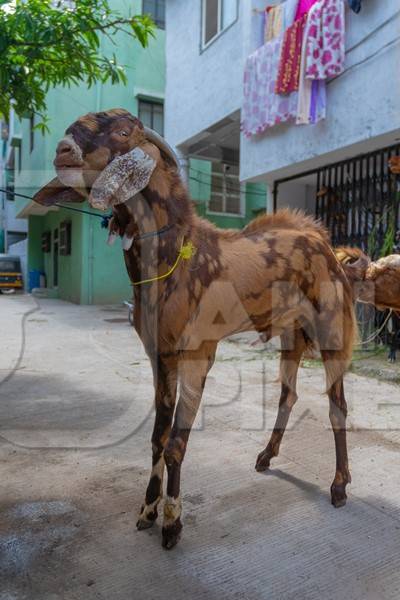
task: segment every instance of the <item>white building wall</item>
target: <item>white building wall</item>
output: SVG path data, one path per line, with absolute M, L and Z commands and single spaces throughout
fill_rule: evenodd
M 286 125 L 274 128 L 259 136 L 248 139 L 241 137 L 241 180 L 261 180 L 269 183 L 280 177 L 293 175 L 309 169 L 393 143 L 400 137 L 400 41 L 400 0 L 365 0 L 360 14 L 356 15 L 347 8 L 347 29 L 346 38 L 347 56 L 346 73 L 328 84 L 328 108 L 326 121 L 313 126 Z M 202 131 L 241 108 L 243 72 L 246 57 L 256 46 L 259 39 L 259 19 L 251 9 L 267 5 L 266 0 L 239 0 L 239 19 L 204 51 L 200 52 L 201 20 L 201 0 L 167 0 L 167 46 L 166 136 L 171 144 L 184 148 L 187 143 L 195 138 L 201 139 Z
M 17 219 L 16 217 L 15 202 L 7 201 L 5 203 L 5 216 L 7 228 L 8 231 L 16 232 L 20 232 L 27 233 L 27 221 L 23 219 Z
M 363 10 L 357 15 L 347 9 L 347 31 L 346 38 L 347 56 L 345 73 L 327 85 L 327 119 L 317 125 L 305 126 L 285 125 L 271 129 L 262 135 L 248 139 L 242 136 L 241 147 L 241 178 L 245 180 L 258 178 L 271 181 L 282 176 L 288 176 L 347 157 L 394 143 L 400 135 L 400 103 L 398 99 L 400 91 L 400 0 L 385 2 L 370 0 L 363 3 Z
M 9 240 L 8 236 L 9 232 L 23 233 L 27 234 L 28 224 L 26 220 L 18 219 L 16 217 L 16 203 L 12 201 L 7 200 L 5 192 L 0 192 L 0 211 L 3 206 L 3 211 L 0 215 L 0 228 L 3 228 L 5 233 L 5 247 L 7 252 L 9 244 Z M 0 159 L 0 188 L 6 188 L 6 171 L 7 165 L 10 161 L 13 149 L 11 143 L 14 137 L 18 135 L 16 128 L 17 123 L 13 111 L 11 111 L 9 123 L 8 139 L 4 158 Z
M 244 57 L 243 52 L 243 24 L 247 20 L 243 18 L 250 4 L 250 0 L 239 0 L 239 19 L 233 24 L 205 49 L 201 51 L 201 0 L 167 0 L 166 5 L 166 50 L 167 62 L 165 120 L 165 130 L 166 138 L 173 146 L 179 146 L 220 120 L 241 108 Z

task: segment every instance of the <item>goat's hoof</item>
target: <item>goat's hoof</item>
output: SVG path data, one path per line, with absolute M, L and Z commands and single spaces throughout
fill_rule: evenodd
M 180 519 L 178 519 L 172 525 L 162 528 L 162 547 L 168 550 L 172 549 L 179 541 L 181 536 L 182 526 Z
M 143 519 L 141 519 L 139 518 L 136 524 L 137 530 L 140 531 L 151 528 L 154 525 L 155 521 L 156 520 L 150 521 Z
M 267 470 L 270 466 L 271 456 L 269 452 L 265 449 L 258 455 L 255 467 L 256 472 L 263 472 Z
M 347 497 L 345 489 L 347 484 L 332 484 L 331 489 L 331 502 L 334 507 L 338 508 L 342 507 L 346 505 Z
M 154 524 L 158 516 L 158 514 L 157 509 L 153 510 L 153 511 L 146 514 L 145 511 L 145 507 L 142 507 L 140 515 L 138 520 L 136 524 L 136 526 L 139 531 L 151 528 Z

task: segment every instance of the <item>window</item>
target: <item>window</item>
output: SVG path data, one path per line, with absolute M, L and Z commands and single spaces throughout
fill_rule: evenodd
M 13 244 L 17 243 L 26 239 L 27 238 L 27 234 L 23 232 L 13 231 L 8 230 L 7 235 L 7 242 L 9 247 Z
M 72 235 L 71 237 L 72 230 L 72 226 L 70 221 L 65 221 L 60 224 L 60 231 L 59 254 L 62 256 L 67 256 L 71 255 L 71 243 Z
M 243 211 L 242 208 L 243 188 L 239 180 L 239 167 L 220 163 L 213 163 L 211 177 L 211 194 L 208 206 L 208 212 L 224 213 L 236 215 L 242 215 Z
M 51 251 L 51 233 L 52 232 L 49 231 L 42 233 L 41 240 L 41 248 L 43 253 L 50 253 Z
M 145 126 L 149 127 L 154 130 L 161 135 L 164 135 L 164 109 L 163 104 L 159 102 L 155 102 L 144 100 L 139 100 L 138 115 L 139 118 Z
M 203 32 L 202 47 L 206 46 L 223 31 L 236 21 L 238 17 L 238 0 L 203 0 Z
M 142 9 L 143 14 L 147 14 L 151 16 L 157 26 L 161 29 L 165 29 L 165 0 L 143 0 L 143 11 Z
M 21 260 L 12 258 L 12 259 L 5 257 L 0 257 L 0 271 L 4 273 L 20 273 L 21 271 L 21 266 L 20 261 Z

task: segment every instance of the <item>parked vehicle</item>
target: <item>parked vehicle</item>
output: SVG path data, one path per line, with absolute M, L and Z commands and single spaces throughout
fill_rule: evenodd
M 16 256 L 11 256 L 3 254 L 0 254 L 0 293 L 12 293 L 18 290 L 23 290 L 23 280 L 20 257 Z
M 127 301 L 125 301 L 124 304 L 128 309 L 128 319 L 131 326 L 134 326 L 134 306 L 133 302 Z

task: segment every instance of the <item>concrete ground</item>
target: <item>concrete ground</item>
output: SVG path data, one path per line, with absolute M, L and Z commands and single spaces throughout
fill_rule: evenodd
M 280 452 L 269 474 L 257 474 L 253 468 L 257 454 L 263 448 L 275 418 L 279 390 L 277 355 L 237 340 L 221 343 L 217 362 L 208 378 L 202 412 L 191 438 L 183 470 L 184 533 L 180 544 L 169 553 L 161 548 L 160 523 L 148 531 L 136 532 L 135 523 L 147 482 L 150 462 L 150 438 L 152 426 L 152 381 L 148 362 L 135 333 L 127 324 L 125 311 L 117 307 L 79 307 L 58 301 L 40 300 L 40 305 L 30 296 L 0 297 L 0 578 L 0 600 L 147 600 L 170 599 L 311 600 L 398 600 L 400 596 L 400 432 L 400 387 L 352 374 L 347 377 L 346 388 L 350 411 L 349 444 L 353 479 L 346 508 L 335 510 L 330 504 L 329 489 L 335 468 L 333 436 L 329 429 L 328 410 L 321 367 L 301 368 L 299 389 L 300 395 Z

